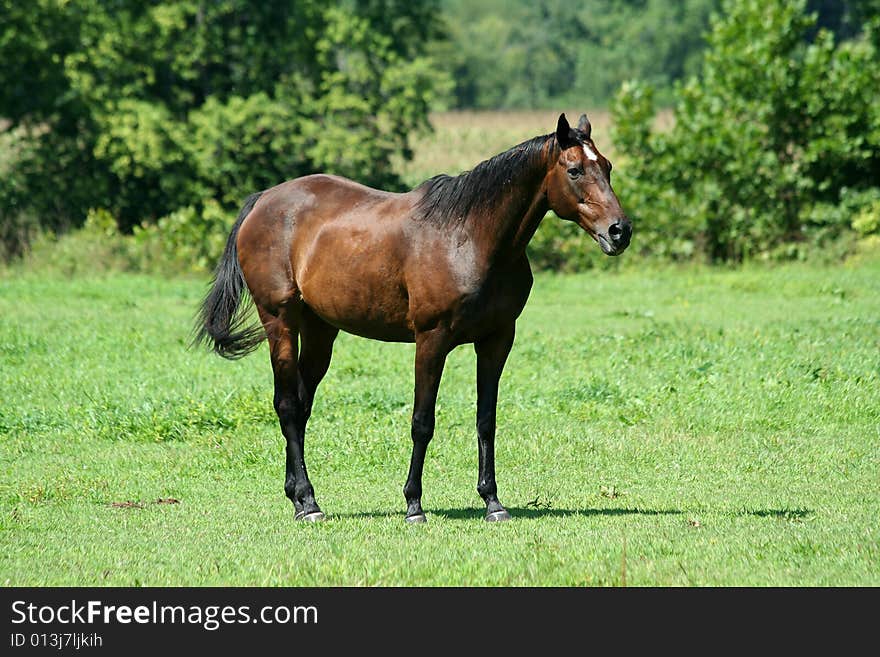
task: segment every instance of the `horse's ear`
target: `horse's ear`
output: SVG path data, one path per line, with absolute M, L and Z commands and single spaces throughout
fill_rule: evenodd
M 584 133 L 586 138 L 590 138 L 591 132 L 591 125 L 589 120 L 586 114 L 581 114 L 578 125 L 578 131 Z
M 556 133 L 557 142 L 562 149 L 565 149 L 576 144 L 576 140 L 573 135 L 569 124 L 564 113 L 559 116 Z

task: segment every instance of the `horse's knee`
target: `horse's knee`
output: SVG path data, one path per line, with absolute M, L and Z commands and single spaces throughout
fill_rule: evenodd
M 303 422 L 307 422 L 311 416 L 312 408 L 312 404 L 311 400 L 307 400 L 302 403 L 302 410 L 301 414 L 302 416 Z
M 428 443 L 433 436 L 435 423 L 434 417 L 420 414 L 415 414 L 412 419 L 411 432 L 413 442 L 420 443 Z
M 494 414 L 493 416 L 478 417 L 476 424 L 477 431 L 479 436 L 482 437 L 493 435 L 496 425 L 496 420 Z
M 290 421 L 297 423 L 302 421 L 306 417 L 305 408 L 301 401 L 293 395 L 287 394 L 276 395 L 274 401 L 274 408 L 282 424 L 284 424 Z

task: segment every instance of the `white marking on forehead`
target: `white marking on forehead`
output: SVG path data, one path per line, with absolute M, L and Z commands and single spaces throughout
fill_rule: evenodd
M 592 151 L 588 145 L 583 144 L 583 149 L 587 158 L 593 161 L 597 161 L 598 158 L 596 154 Z

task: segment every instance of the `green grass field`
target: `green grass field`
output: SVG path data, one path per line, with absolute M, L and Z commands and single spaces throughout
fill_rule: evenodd
M 187 330 L 206 281 L 123 275 L 68 280 L 6 271 L 0 290 L 0 584 L 15 585 L 880 585 L 880 261 L 870 260 L 829 268 L 802 265 L 734 271 L 688 268 L 538 277 L 502 382 L 497 450 L 500 497 L 515 517 L 507 524 L 487 524 L 476 491 L 474 352 L 464 346 L 451 355 L 440 394 L 436 437 L 430 447 L 424 476 L 427 526 L 406 526 L 402 488 L 408 462 L 413 348 L 341 336 L 310 425 L 306 446 L 312 478 L 328 521 L 317 525 L 297 523 L 282 489 L 283 445 L 272 408 L 271 376 L 265 347 L 244 361 L 230 362 L 185 348 Z

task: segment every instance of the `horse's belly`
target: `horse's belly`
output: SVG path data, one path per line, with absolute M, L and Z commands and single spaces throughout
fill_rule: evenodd
M 360 225 L 341 221 L 335 224 L 321 226 L 314 236 L 301 235 L 292 255 L 296 285 L 305 303 L 328 323 L 344 331 L 368 338 L 387 341 L 414 341 L 412 327 L 408 319 L 408 297 L 403 280 L 401 263 L 395 255 L 399 247 L 399 237 L 396 232 L 376 222 Z
M 411 343 L 415 341 L 414 332 L 406 326 L 390 325 L 383 323 L 374 323 L 366 322 L 354 323 L 350 321 L 342 321 L 334 320 L 324 317 L 324 319 L 341 330 L 351 334 L 370 339 L 388 342 Z
M 301 292 L 304 302 L 324 320 L 343 331 L 371 339 L 395 342 L 414 342 L 412 327 L 408 320 L 407 296 L 400 290 L 377 284 L 369 279 L 345 277 L 323 284 L 319 281 L 310 281 L 302 287 Z

